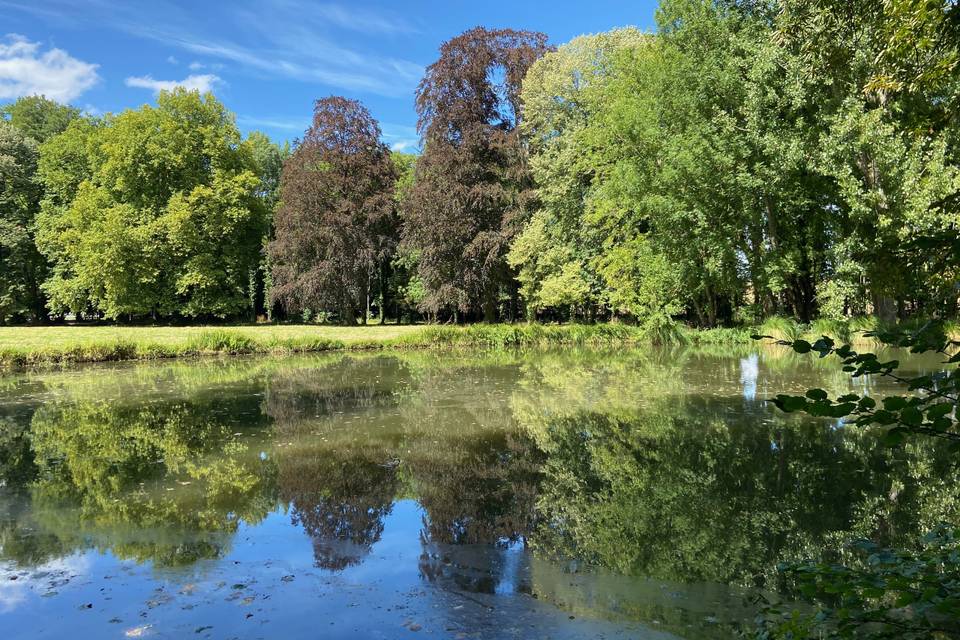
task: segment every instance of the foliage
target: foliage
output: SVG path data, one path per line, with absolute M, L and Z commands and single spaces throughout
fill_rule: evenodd
M 299 312 L 307 308 L 336 314 L 340 324 L 355 324 L 357 316 L 369 298 L 373 281 L 379 270 L 388 264 L 396 246 L 397 220 L 394 205 L 396 173 L 388 148 L 380 140 L 380 128 L 364 106 L 358 102 L 337 97 L 317 101 L 312 125 L 283 169 L 280 206 L 275 220 L 276 238 L 270 245 L 273 289 L 270 294 L 291 312 Z
M 80 110 L 68 105 L 60 104 L 43 96 L 23 96 L 9 104 L 0 107 L 0 119 L 5 119 L 25 136 L 34 140 L 37 144 L 41 144 L 65 130 L 70 122 L 80 117 Z
M 862 556 L 847 563 L 812 561 L 784 565 L 781 569 L 803 597 L 816 603 L 815 614 L 784 610 L 782 605 L 768 605 L 759 619 L 758 637 L 921 638 L 955 636 L 960 630 L 960 551 L 953 526 L 943 525 L 925 537 L 923 548 L 886 549 L 868 540 L 853 542 L 853 546 Z M 960 402 L 960 372 L 958 368 L 908 377 L 898 373 L 899 360 L 882 361 L 875 353 L 857 353 L 847 343 L 839 346 L 826 334 L 813 343 L 803 340 L 778 340 L 798 353 L 817 353 L 820 358 L 835 357 L 841 359 L 843 370 L 854 378 L 877 376 L 891 378 L 909 393 L 886 395 L 879 401 L 868 394 L 846 393 L 831 400 L 829 392 L 815 387 L 802 396 L 779 394 L 771 401 L 785 413 L 802 412 L 814 416 L 841 419 L 858 427 L 875 427 L 881 432 L 884 445 L 898 447 L 917 435 L 948 441 L 952 456 L 960 450 L 957 407 Z M 882 343 L 908 349 L 913 353 L 935 352 L 944 356 L 947 367 L 960 363 L 959 342 L 946 338 L 941 325 L 927 324 L 916 330 L 901 329 L 871 332 Z
M 38 246 L 52 264 L 52 277 L 44 285 L 52 311 L 82 313 L 92 310 L 109 318 L 152 315 L 231 316 L 249 308 L 249 275 L 256 263 L 266 222 L 264 208 L 257 196 L 259 183 L 249 151 L 240 145 L 239 134 L 229 114 L 213 96 L 180 90 L 160 93 L 157 105 L 108 117 L 102 126 L 72 126 L 43 145 L 55 154 L 65 153 L 73 161 L 65 168 L 61 162 L 41 162 L 40 178 L 50 191 L 38 219 Z
M 571 317 L 579 311 L 588 316 L 599 308 L 605 293 L 596 261 L 602 254 L 596 235 L 585 219 L 591 177 L 595 172 L 595 152 L 582 142 L 584 129 L 603 106 L 597 101 L 602 85 L 609 80 L 613 58 L 623 50 L 640 45 L 650 37 L 631 27 L 577 38 L 544 55 L 532 65 L 524 80 L 521 95 L 525 117 L 520 127 L 531 149 L 530 167 L 538 186 L 538 206 L 530 221 L 512 243 L 508 260 L 517 270 L 521 296 L 526 300 L 529 318 L 546 309 L 571 309 Z
M 784 566 L 783 570 L 802 595 L 828 604 L 820 608 L 818 616 L 803 615 L 796 611 L 784 612 L 781 605 L 767 607 L 760 621 L 778 637 L 804 638 L 809 637 L 854 637 L 918 639 L 955 636 L 960 630 L 960 563 L 957 558 L 960 553 L 960 531 L 942 525 L 925 536 L 919 550 L 888 549 L 863 539 L 852 543 L 857 562 L 854 566 L 812 561 Z
M 27 318 L 38 319 L 44 315 L 44 300 L 39 288 L 45 274 L 45 265 L 35 246 L 34 235 L 35 217 L 38 211 L 41 192 L 36 180 L 38 153 L 36 143 L 6 122 L 0 120 L 0 324 L 11 318 Z
M 405 246 L 418 252 L 418 274 L 426 294 L 419 307 L 430 314 L 448 310 L 466 313 L 481 310 L 486 321 L 494 321 L 500 290 L 513 286 L 505 257 L 510 243 L 530 214 L 531 182 L 526 165 L 526 152 L 517 129 L 521 121 L 520 86 L 529 67 L 548 50 L 545 34 L 507 29 L 493 30 L 476 27 L 442 44 L 439 59 L 429 66 L 417 92 L 418 128 L 424 140 L 424 152 L 418 160 L 414 184 L 405 203 L 403 236 Z
M 910 394 L 885 396 L 880 403 L 868 395 L 852 393 L 832 399 L 821 389 L 811 389 L 803 396 L 780 394 L 771 401 L 780 409 L 787 412 L 800 411 L 813 415 L 837 418 L 849 418 L 851 423 L 861 427 L 876 426 L 883 428 L 885 441 L 890 445 L 898 445 L 911 435 L 922 434 L 952 441 L 955 451 L 960 451 L 960 432 L 957 428 L 957 407 L 960 394 L 960 369 L 908 377 L 897 374 L 899 360 L 882 361 L 873 353 L 857 353 L 847 343 L 839 346 L 828 336 L 823 336 L 812 344 L 806 340 L 778 341 L 799 353 L 817 353 L 822 358 L 833 356 L 841 360 L 845 371 L 855 378 L 873 375 L 888 377 L 905 386 Z M 947 340 L 938 326 L 914 332 L 900 330 L 875 333 L 876 337 L 883 343 L 910 348 L 911 353 L 937 352 L 946 356 L 946 363 L 951 365 L 960 362 L 960 353 L 951 353 L 960 342 Z M 772 336 L 755 336 L 759 338 L 772 338 Z

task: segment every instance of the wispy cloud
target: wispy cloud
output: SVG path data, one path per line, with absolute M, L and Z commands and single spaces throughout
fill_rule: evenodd
M 420 140 L 415 127 L 390 123 L 382 123 L 381 126 L 383 139 L 390 147 L 392 151 L 411 152 L 418 152 L 420 149 Z
M 238 124 L 250 127 L 260 127 L 264 128 L 303 133 L 310 125 L 309 119 L 301 118 L 269 117 L 262 117 L 240 116 L 237 119 Z
M 333 25 L 345 29 L 371 34 L 414 34 L 420 31 L 402 17 L 390 12 L 365 10 L 354 6 L 348 7 L 331 3 L 319 4 L 294 0 L 273 0 L 267 3 L 273 5 L 274 10 L 283 10 L 296 11 L 315 26 Z
M 223 69 L 224 65 L 219 63 L 202 63 L 198 61 L 192 61 L 187 67 L 192 71 L 197 71 L 207 69 L 215 70 L 219 71 L 219 70 Z
M 8 99 L 31 95 L 44 95 L 51 99 L 64 102 L 72 101 L 99 82 L 97 71 L 98 65 L 84 62 L 72 57 L 64 50 L 53 48 L 41 53 L 41 45 L 17 34 L 9 34 L 0 40 L 0 99 Z
M 423 66 L 411 60 L 381 55 L 361 44 L 341 46 L 343 31 L 347 30 L 371 36 L 411 36 L 418 31 L 411 23 L 389 10 L 362 10 L 335 3 L 315 4 L 302 0 L 237 0 L 223 17 L 221 29 L 204 28 L 181 6 L 167 0 L 155 0 L 150 3 L 117 3 L 110 0 L 86 0 L 82 14 L 77 11 L 72 0 L 44 0 L 42 9 L 17 0 L 0 0 L 0 8 L 41 14 L 49 21 L 49 13 L 57 14 L 62 22 L 76 24 L 80 22 L 113 28 L 133 36 L 154 40 L 214 62 L 231 62 L 236 71 L 267 78 L 278 77 L 325 85 L 337 89 L 395 97 L 409 94 L 423 75 Z
M 177 58 L 171 55 L 167 57 L 167 62 L 170 64 L 175 65 L 179 64 L 179 62 Z
M 182 80 L 157 80 L 148 75 L 137 77 L 129 77 L 125 79 L 125 84 L 130 87 L 150 89 L 156 93 L 164 90 L 169 91 L 179 87 L 189 90 L 197 90 L 201 93 L 205 93 L 211 91 L 214 87 L 222 82 L 218 76 L 210 74 L 203 74 L 199 75 L 191 75 Z

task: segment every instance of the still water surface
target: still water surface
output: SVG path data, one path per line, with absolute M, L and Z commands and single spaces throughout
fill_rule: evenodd
M 88 367 L 58 372 L 9 374 L 0 378 L 0 628 L 4 639 L 81 637 L 128 638 L 418 638 L 725 638 L 752 620 L 755 596 L 777 591 L 777 562 L 836 553 L 851 536 L 897 543 L 957 514 L 958 466 L 935 443 L 916 443 L 898 451 L 880 447 L 874 434 L 832 422 L 779 414 L 762 400 L 776 393 L 818 386 L 839 394 L 852 386 L 833 363 L 780 351 L 572 351 L 527 353 L 413 353 L 185 361 Z M 909 370 L 934 370 L 937 360 L 905 359 Z M 869 392 L 883 395 L 885 386 L 872 381 Z

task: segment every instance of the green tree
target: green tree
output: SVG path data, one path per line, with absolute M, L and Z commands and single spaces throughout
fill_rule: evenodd
M 79 109 L 50 100 L 42 96 L 24 96 L 11 103 L 0 107 L 0 118 L 4 118 L 25 135 L 40 144 L 65 130 L 70 122 L 80 117 Z
M 596 100 L 609 77 L 613 60 L 623 50 L 641 45 L 650 37 L 635 29 L 620 29 L 600 34 L 579 37 L 540 58 L 529 70 L 524 80 L 521 96 L 524 110 L 523 133 L 529 142 L 531 171 L 536 182 L 539 207 L 512 245 L 508 260 L 517 271 L 529 318 L 546 309 L 569 309 L 572 316 L 578 308 L 585 316 L 593 315 L 602 304 L 609 289 L 602 282 L 596 263 L 602 249 L 599 233 L 584 220 L 593 179 L 598 170 L 596 154 L 583 138 L 583 132 L 601 106 Z
M 49 163 L 41 159 L 41 178 L 48 191 L 39 223 L 38 244 L 53 266 L 53 276 L 44 284 L 52 311 L 95 312 L 110 318 L 141 316 L 234 316 L 250 308 L 250 274 L 256 266 L 267 222 L 260 178 L 249 147 L 242 145 L 232 117 L 213 96 L 179 90 L 161 93 L 156 107 L 147 106 L 106 118 L 103 123 L 73 125 L 44 145 L 42 156 L 51 156 Z
M 35 219 L 39 208 L 40 188 L 36 176 L 38 153 L 37 144 L 10 124 L 0 121 L 0 324 L 12 318 L 38 320 L 45 317 L 44 300 L 40 288 L 45 272 L 45 263 L 35 246 Z

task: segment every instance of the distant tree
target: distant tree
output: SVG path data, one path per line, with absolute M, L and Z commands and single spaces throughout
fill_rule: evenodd
M 387 299 L 393 303 L 393 311 L 399 324 L 405 316 L 412 321 L 415 316 L 417 308 L 423 299 L 423 285 L 418 273 L 419 251 L 416 247 L 405 245 L 401 243 L 391 260 L 385 287 Z M 405 223 L 404 215 L 407 209 L 406 203 L 410 196 L 415 180 L 416 164 L 418 155 L 394 151 L 392 156 L 398 175 L 394 196 L 402 230 Z
M 494 320 L 499 296 L 507 289 L 515 299 L 516 285 L 505 259 L 511 240 L 519 232 L 531 209 L 532 181 L 527 166 L 526 151 L 519 134 L 521 84 L 530 66 L 550 48 L 543 33 L 476 27 L 442 44 L 438 61 L 429 66 L 417 92 L 418 129 L 425 142 L 405 215 L 404 244 L 419 251 L 418 272 L 426 291 L 420 308 L 432 314 L 444 310 L 467 312 L 482 310 L 485 321 Z
M 258 195 L 267 209 L 268 227 L 263 239 L 260 260 L 251 275 L 251 298 L 255 314 L 259 315 L 265 312 L 269 317 L 273 317 L 273 308 L 268 303 L 272 286 L 271 270 L 267 247 L 274 237 L 273 217 L 279 203 L 281 176 L 284 162 L 291 154 L 289 141 L 281 145 L 270 140 L 268 136 L 255 130 L 249 134 L 245 143 L 250 148 L 260 181 Z
M 397 218 L 394 205 L 396 170 L 387 147 L 380 140 L 381 132 L 377 123 L 361 103 L 341 97 L 331 97 L 316 101 L 312 125 L 284 165 L 281 183 L 281 203 L 275 217 L 275 237 L 268 250 L 272 266 L 272 299 L 281 302 L 289 313 L 308 311 L 336 314 L 339 323 L 354 324 L 360 312 L 367 304 L 379 272 L 392 256 L 397 243 Z
M 38 154 L 37 143 L 8 123 L 0 121 L 0 324 L 11 318 L 40 318 L 45 315 L 44 302 L 40 287 L 43 278 L 45 263 L 35 247 L 33 230 L 35 217 L 39 208 L 40 190 L 36 180 Z
M 513 241 L 508 260 L 517 270 L 521 293 L 530 319 L 546 309 L 578 311 L 589 317 L 607 299 L 629 297 L 610 286 L 613 278 L 604 280 L 597 265 L 606 252 L 598 232 L 586 219 L 592 179 L 597 173 L 597 155 L 583 139 L 586 127 L 601 110 L 601 87 L 609 81 L 614 59 L 628 50 L 644 44 L 653 37 L 634 28 L 623 28 L 599 34 L 580 36 L 542 57 L 530 68 L 524 81 L 522 93 L 524 121 L 521 126 L 531 153 L 530 167 L 537 184 L 538 206 L 526 227 Z M 623 306 L 618 299 L 611 301 L 618 310 Z M 631 310 L 638 315 L 644 312 L 632 305 Z M 641 285 L 636 279 L 632 288 Z
M 264 207 L 257 195 L 260 181 L 250 152 L 242 144 L 231 114 L 214 97 L 180 89 L 160 94 L 156 107 L 148 106 L 107 118 L 101 126 L 75 125 L 43 145 L 42 156 L 61 157 L 66 163 L 41 160 L 41 177 L 48 192 L 38 222 L 38 245 L 53 264 L 53 274 L 44 285 L 53 311 L 98 312 L 110 318 L 125 316 L 233 316 L 249 309 L 250 271 L 257 263 L 265 225 Z
M 38 143 L 42 143 L 65 130 L 71 121 L 79 117 L 80 113 L 79 109 L 50 100 L 42 96 L 26 96 L 0 108 L 0 115 L 18 129 L 26 136 L 32 138 Z

